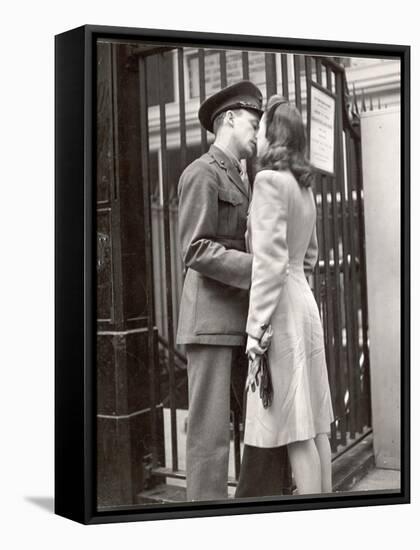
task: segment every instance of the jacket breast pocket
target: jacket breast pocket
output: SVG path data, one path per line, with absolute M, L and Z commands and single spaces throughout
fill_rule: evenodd
M 218 196 L 218 236 L 226 236 L 233 237 L 237 235 L 238 231 L 242 225 L 241 221 L 243 198 L 240 194 L 230 190 L 223 189 L 219 189 Z

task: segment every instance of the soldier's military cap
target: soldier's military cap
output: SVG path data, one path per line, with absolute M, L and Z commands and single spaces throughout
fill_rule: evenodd
M 256 85 L 246 79 L 224 88 L 208 98 L 202 103 L 198 111 L 198 115 L 201 125 L 210 132 L 213 132 L 213 122 L 218 115 L 228 110 L 243 109 L 250 110 L 257 113 L 261 117 L 263 113 L 262 104 L 262 94 Z

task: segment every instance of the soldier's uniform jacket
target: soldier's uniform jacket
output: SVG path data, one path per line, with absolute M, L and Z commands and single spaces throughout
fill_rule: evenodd
M 215 146 L 211 146 L 209 151 L 187 167 L 180 178 L 179 187 L 179 232 L 183 260 L 186 272 L 181 302 L 177 340 L 178 344 L 189 344 L 240 345 L 245 342 L 245 331 L 252 266 L 252 256 L 245 251 L 245 232 L 250 198 L 237 169 L 227 155 Z

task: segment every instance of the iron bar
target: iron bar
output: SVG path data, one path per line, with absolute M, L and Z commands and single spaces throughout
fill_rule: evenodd
M 300 62 L 301 56 L 296 54 L 293 56 L 294 68 L 294 74 L 295 96 L 295 104 L 298 110 L 302 113 L 302 102 L 301 79 L 301 66 Z
M 330 379 L 330 385 L 333 404 L 336 400 L 337 388 L 337 376 L 336 374 L 337 366 L 334 359 L 334 339 L 333 308 L 333 304 L 331 282 L 331 272 L 329 264 L 330 258 L 330 232 L 328 195 L 326 187 L 332 187 L 328 185 L 330 178 L 322 175 L 321 180 L 322 208 L 322 213 L 324 248 L 324 258 L 327 268 L 324 273 L 325 295 L 325 299 L 327 314 L 324 320 L 324 329 L 326 336 L 326 350 L 327 362 Z M 334 423 L 331 427 L 332 450 L 335 451 L 337 447 L 335 429 Z
M 172 297 L 172 277 L 170 243 L 169 194 L 168 168 L 167 157 L 166 130 L 166 110 L 163 96 L 161 83 L 163 79 L 161 74 L 162 70 L 163 53 L 157 55 L 158 63 L 158 89 L 160 121 L 161 155 L 162 177 L 163 211 L 165 252 L 165 273 L 166 283 L 168 342 L 169 342 L 168 357 L 169 382 L 170 390 L 171 433 L 172 447 L 172 468 L 178 471 L 177 427 L 175 393 L 174 354 L 173 308 Z
M 220 69 L 220 78 L 221 88 L 223 88 L 227 86 L 227 68 L 226 55 L 226 51 L 222 50 L 219 55 Z
M 361 107 L 362 112 L 366 112 L 367 111 L 366 104 L 366 100 L 364 91 L 363 88 L 361 92 L 362 96 L 362 100 Z
M 200 48 L 198 51 L 198 56 L 199 78 L 199 91 L 200 105 L 204 101 L 206 97 L 205 86 L 205 54 L 204 49 Z M 208 147 L 207 140 L 207 133 L 205 129 L 200 125 L 201 135 L 201 151 L 203 155 L 206 152 Z
M 266 85 L 266 95 L 268 100 L 272 95 L 277 93 L 277 84 L 276 65 L 276 61 L 275 54 L 271 53 L 266 53 L 265 56 Z
M 350 275 L 353 298 L 351 305 L 351 316 L 353 324 L 353 344 L 355 352 L 355 360 L 353 370 L 355 397 L 357 404 L 355 414 L 357 432 L 362 432 L 362 418 L 361 414 L 362 410 L 361 395 L 360 358 L 358 308 L 360 304 L 360 295 L 358 286 L 358 282 L 356 260 L 358 256 L 356 248 L 357 247 L 355 231 L 353 202 L 354 174 L 353 153 L 353 141 L 346 131 L 346 145 L 347 159 L 348 203 L 349 237 L 350 255 L 351 259 L 350 268 Z
M 239 410 L 233 410 L 232 413 L 232 417 L 234 445 L 234 456 L 235 478 L 238 479 L 239 477 L 241 456 L 240 443 L 240 424 L 239 417 L 240 413 Z
M 183 48 L 177 48 L 178 74 L 178 86 L 179 94 L 178 98 L 179 104 L 180 132 L 180 159 L 181 171 L 186 167 L 187 162 L 186 149 L 187 151 L 186 140 L 186 122 L 185 99 L 184 61 Z
M 242 51 L 242 69 L 243 79 L 249 80 L 250 76 L 249 63 L 249 53 L 246 51 Z M 253 159 L 247 159 L 246 164 L 247 168 L 247 172 L 249 183 L 252 190 L 253 182 L 255 177 Z
M 329 91 L 332 92 L 332 78 L 331 69 L 328 65 L 326 68 L 326 86 Z
M 156 373 L 154 335 L 154 314 L 153 291 L 154 284 L 153 271 L 153 260 L 151 247 L 146 244 L 145 251 L 146 284 L 147 306 L 147 325 L 148 371 L 150 383 L 150 406 L 151 440 L 152 467 L 156 467 L 158 462 L 157 453 L 158 444 L 157 439 L 157 416 L 156 407 L 157 403 L 156 394 Z M 140 121 L 142 177 L 141 183 L 143 199 L 144 217 L 144 235 L 146 243 L 152 243 L 152 233 L 150 199 L 149 143 L 148 114 L 147 89 L 147 77 L 146 62 L 144 57 L 139 56 L 138 62 L 139 72 Z
M 351 314 L 353 297 L 351 291 L 351 286 L 349 270 L 349 253 L 347 213 L 346 202 L 344 165 L 342 165 L 337 176 L 340 187 L 341 201 L 341 215 L 342 231 L 344 284 L 345 306 L 346 328 L 346 350 L 348 359 L 347 366 L 347 374 L 349 397 L 349 427 L 350 437 L 354 439 L 356 428 L 356 410 L 357 404 L 355 399 L 354 382 L 351 371 L 355 364 L 355 360 L 352 343 L 353 339 Z M 337 146 L 339 158 L 343 159 L 344 152 L 343 139 L 343 120 L 342 116 L 338 116 Z M 339 74 L 336 81 L 337 99 L 337 107 L 339 115 L 342 113 L 343 89 L 343 76 Z
M 322 85 L 322 68 L 321 61 L 319 57 L 316 57 L 315 60 L 316 78 L 317 83 L 320 85 Z
M 157 303 L 155 309 L 159 330 L 163 331 L 165 335 L 167 331 L 166 314 L 166 295 L 165 282 L 163 274 L 163 269 L 165 253 L 164 244 L 163 211 L 163 207 L 157 203 L 152 203 L 152 247 L 155 273 L 157 274 L 157 279 L 155 282 L 155 291 L 159 299 L 156 300 Z
M 289 93 L 288 72 L 288 55 L 286 54 L 281 54 L 281 63 L 282 85 L 282 95 L 287 99 L 289 99 Z
M 352 87 L 353 93 L 353 102 L 355 106 L 355 112 L 358 116 L 359 114 L 359 110 L 357 100 L 357 96 L 354 82 Z
M 250 76 L 249 65 L 249 54 L 247 51 L 243 51 L 242 54 L 242 67 L 243 79 L 249 80 Z
M 311 126 L 310 122 L 311 108 L 311 94 L 312 72 L 312 58 L 309 56 L 305 56 L 305 73 L 307 97 L 307 125 L 308 147 L 308 151 L 310 155 L 310 130 Z M 321 303 L 320 274 L 319 271 L 319 262 L 317 262 L 314 269 L 314 295 L 319 307 Z M 320 227 L 318 212 L 318 178 L 315 178 L 314 189 L 314 195 L 316 203 L 317 213 L 317 234 L 320 234 Z
M 336 171 L 331 179 L 331 198 L 332 222 L 332 237 L 334 260 L 334 285 L 333 300 L 334 306 L 333 317 L 333 321 L 335 329 L 335 340 L 334 345 L 336 368 L 336 379 L 337 389 L 334 404 L 335 416 L 338 418 L 340 435 L 340 444 L 346 445 L 347 435 L 345 416 L 345 406 L 344 402 L 346 386 L 345 382 L 344 369 L 345 356 L 343 352 L 343 330 L 342 307 L 341 270 L 340 265 L 344 261 L 340 257 L 339 243 L 341 237 L 340 233 L 339 214 L 337 202 L 337 176 L 336 172 L 340 164 L 338 156 L 338 148 L 336 142 L 334 163 Z M 326 67 L 327 82 L 327 89 L 332 91 L 332 75 L 330 65 Z M 337 120 L 338 114 L 336 108 L 335 119 L 335 143 L 339 138 L 337 127 Z
M 323 248 L 324 254 L 324 261 L 327 267 L 323 274 L 325 293 L 325 299 L 324 297 L 326 315 L 324 317 L 324 322 L 325 348 L 329 375 L 332 382 L 330 385 L 333 404 L 336 400 L 336 365 L 334 359 L 334 352 L 333 343 L 334 339 L 333 316 L 332 312 L 333 308 L 331 292 L 330 271 L 329 265 L 330 257 L 330 240 L 329 211 L 327 187 L 330 181 L 329 177 L 323 175 L 320 177 L 322 204 L 321 202 L 322 213 L 321 217 L 322 223 Z M 332 450 L 335 451 L 337 447 L 335 423 L 331 424 L 331 442 Z M 322 85 L 322 78 L 321 63 L 318 57 L 316 60 L 316 71 L 317 83 Z
M 361 157 L 361 140 L 355 140 L 355 158 L 357 174 L 356 176 L 357 196 L 359 223 L 358 233 L 359 237 L 359 256 L 360 266 L 359 277 L 361 288 L 362 322 L 363 342 L 364 368 L 364 379 L 365 385 L 364 390 L 367 416 L 366 421 L 369 427 L 372 421 L 371 415 L 370 398 L 371 387 L 370 384 L 370 361 L 368 343 L 368 306 L 367 285 L 366 262 L 365 230 L 364 211 L 363 188 Z

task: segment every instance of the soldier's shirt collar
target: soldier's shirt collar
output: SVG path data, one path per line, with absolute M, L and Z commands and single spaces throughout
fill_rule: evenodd
M 240 161 L 233 154 L 229 149 L 218 144 L 213 144 L 213 147 L 215 147 L 224 153 L 229 159 L 232 163 L 235 168 L 237 169 L 239 174 L 242 175 L 243 171 L 242 172 L 242 167 Z

